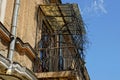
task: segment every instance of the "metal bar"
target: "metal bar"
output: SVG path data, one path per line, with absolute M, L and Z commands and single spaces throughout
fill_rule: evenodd
M 62 16 L 60 15 L 44 15 L 47 17 L 60 17 Z M 65 15 L 61 17 L 72 17 L 71 15 L 67 15 L 69 16 Z
M 46 50 L 46 49 L 50 50 L 54 49 L 58 49 L 62 48 L 60 49 L 65 48 L 76 48 L 76 46 L 65 46 L 63 47 L 58 47 L 46 48 L 39 48 L 38 51 Z M 81 49 L 80 47 L 79 49 Z
M 53 30 L 48 20 L 45 18 L 45 20 L 48 24 L 49 26 L 52 30 L 53 32 Z M 39 5 L 39 8 L 43 15 L 45 16 L 45 14 Z
M 15 0 L 14 10 L 13 15 L 12 24 L 12 28 L 11 35 L 12 33 L 11 38 L 10 46 L 9 51 L 8 58 L 12 63 L 12 60 L 15 48 L 16 36 L 16 31 L 17 25 L 18 13 L 20 2 L 20 0 Z
M 18 13 L 20 2 L 20 0 L 15 0 L 14 8 L 13 12 L 12 25 L 11 24 L 12 28 L 11 32 L 12 36 L 11 34 L 11 40 L 9 49 L 8 58 L 11 62 L 11 63 L 6 73 L 9 74 L 13 73 L 12 72 L 13 64 L 13 57 L 15 48 L 16 38 L 16 31 L 17 25 Z

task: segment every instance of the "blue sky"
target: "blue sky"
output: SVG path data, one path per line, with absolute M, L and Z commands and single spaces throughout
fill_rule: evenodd
M 100 0 L 62 0 L 64 4 L 65 3 L 78 3 L 81 10 L 82 16 L 86 25 L 87 29 L 87 34 L 89 42 L 89 46 L 86 51 L 86 64 L 91 80 L 120 80 L 120 0 Z

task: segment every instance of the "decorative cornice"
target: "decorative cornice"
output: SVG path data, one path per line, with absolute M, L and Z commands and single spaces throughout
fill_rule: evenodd
M 24 43 L 18 36 L 16 39 L 16 47 L 15 48 L 18 52 L 18 53 L 22 52 L 26 52 L 28 57 L 33 61 L 36 57 L 36 54 L 34 50 L 29 43 Z M 0 22 L 0 37 L 5 43 L 9 44 L 10 40 L 11 33 L 7 30 L 5 26 Z

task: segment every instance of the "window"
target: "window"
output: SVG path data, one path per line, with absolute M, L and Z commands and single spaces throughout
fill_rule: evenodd
M 3 24 L 4 20 L 5 13 L 6 5 L 7 0 L 0 0 L 0 20 Z

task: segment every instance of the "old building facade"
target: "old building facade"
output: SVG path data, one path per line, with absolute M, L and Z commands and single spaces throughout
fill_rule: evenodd
M 0 79 L 7 80 L 55 80 L 59 79 L 62 80 L 89 80 L 89 76 L 87 72 L 87 70 L 84 64 L 83 53 L 83 49 L 85 30 L 83 24 L 82 19 L 79 12 L 77 4 L 62 4 L 61 0 L 0 0 Z M 9 58 L 10 53 L 12 49 L 10 46 L 11 45 L 13 40 L 15 40 L 15 47 L 13 51 L 12 59 Z M 18 9 L 17 12 L 16 19 L 17 24 L 16 26 L 12 25 L 14 20 L 14 12 L 16 9 L 16 4 Z M 15 28 L 16 30 L 14 35 L 12 31 L 13 27 L 17 27 Z M 16 2 L 18 1 L 19 3 Z

